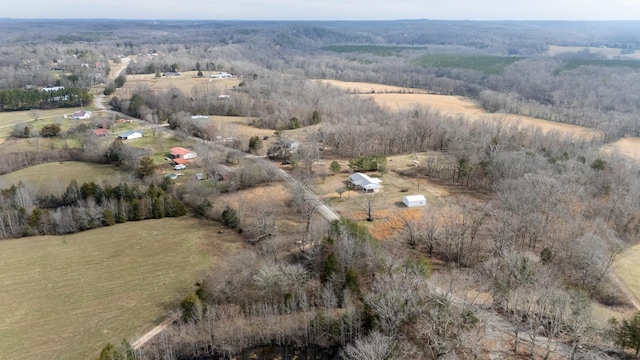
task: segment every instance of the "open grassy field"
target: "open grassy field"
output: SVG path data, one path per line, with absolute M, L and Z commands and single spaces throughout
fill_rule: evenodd
M 507 125 L 516 123 L 521 128 L 539 128 L 546 133 L 552 131 L 588 138 L 598 138 L 602 136 L 602 132 L 594 129 L 535 118 L 510 114 L 502 114 L 488 113 L 469 100 L 461 97 L 440 95 L 425 94 L 419 89 L 408 89 L 385 85 L 362 83 L 355 83 L 332 80 L 322 80 L 330 85 L 340 87 L 349 91 L 360 90 L 369 92 L 360 96 L 368 96 L 372 98 L 381 106 L 393 110 L 408 110 L 418 106 L 429 107 L 451 116 L 462 116 L 473 121 L 500 121 Z M 372 94 L 371 90 L 377 92 Z
M 66 236 L 45 236 L 1 241 L 0 246 L 0 306 L 2 313 L 0 320 L 0 358 L 4 360 L 32 359 L 89 359 L 95 357 L 106 343 L 136 338 L 160 322 L 167 312 L 190 292 L 205 269 L 223 262 L 225 257 L 237 252 L 245 245 L 231 230 L 218 235 L 218 224 L 185 217 L 174 219 L 151 220 L 127 223 Z
M 618 279 L 622 282 L 621 286 L 630 298 L 632 303 L 636 306 L 640 306 L 640 266 L 637 265 L 640 263 L 640 245 L 635 245 L 624 252 L 620 258 L 616 260 L 613 266 L 614 272 Z
M 109 183 L 118 183 L 121 176 L 128 176 L 127 174 L 121 173 L 111 165 L 69 161 L 61 163 L 59 162 L 42 164 L 33 166 L 11 173 L 0 176 L 0 188 L 7 188 L 22 181 L 35 189 L 38 193 L 59 195 L 63 194 L 69 184 L 73 180 L 77 180 L 80 184 L 93 181 L 101 185 L 105 180 Z
M 213 79 L 207 76 L 208 72 L 202 78 L 197 77 L 195 71 L 182 72 L 179 76 L 164 76 L 156 79 L 155 74 L 147 74 L 127 75 L 127 81 L 123 87 L 116 90 L 115 96 L 123 97 L 123 95 L 132 93 L 139 89 L 149 89 L 155 91 L 165 91 L 176 87 L 186 94 L 191 94 L 193 88 L 198 87 L 212 92 L 217 91 L 221 94 L 230 91 L 242 81 L 242 78 L 220 79 Z
M 14 124 L 21 122 L 29 122 L 34 121 L 36 116 L 41 120 L 54 119 L 62 119 L 64 115 L 71 114 L 82 109 L 80 108 L 60 108 L 56 109 L 31 111 L 0 112 L 0 128 L 13 127 Z M 86 107 L 81 110 L 93 110 L 90 107 Z

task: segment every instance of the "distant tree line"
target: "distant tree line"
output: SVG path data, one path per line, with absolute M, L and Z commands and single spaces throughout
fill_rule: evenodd
M 0 111 L 16 111 L 34 109 L 48 109 L 62 107 L 74 107 L 91 104 L 92 96 L 87 89 L 77 88 L 66 88 L 50 91 L 43 91 L 35 89 L 26 90 L 22 89 L 0 90 Z

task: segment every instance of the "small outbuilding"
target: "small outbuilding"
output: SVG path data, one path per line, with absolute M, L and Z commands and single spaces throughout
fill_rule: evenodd
M 426 200 L 424 196 L 425 195 L 409 195 L 407 196 L 403 196 L 402 201 L 407 207 L 415 207 L 426 206 Z

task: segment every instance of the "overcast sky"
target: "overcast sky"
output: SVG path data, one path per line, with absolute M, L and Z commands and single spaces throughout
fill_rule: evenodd
M 230 19 L 253 20 L 382 20 L 405 19 L 491 20 L 640 20 L 640 0 L 432 0 L 233 0 L 229 1 L 209 0 L 22 0 L 0 0 L 0 17 L 19 18 L 109 18 L 132 19 L 198 19 L 223 20 Z

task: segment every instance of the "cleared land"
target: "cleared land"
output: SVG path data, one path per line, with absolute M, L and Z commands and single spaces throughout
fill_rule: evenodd
M 190 218 L 178 218 L 127 223 L 66 236 L 46 236 L 0 241 L 0 253 L 3 259 L 0 263 L 0 308 L 4 310 L 0 322 L 0 356 L 3 360 L 24 359 L 88 359 L 94 357 L 107 342 L 119 342 L 123 339 L 134 339 L 157 325 L 175 305 L 191 291 L 195 289 L 194 284 L 207 268 L 223 262 L 225 257 L 240 250 L 245 245 L 234 232 L 228 231 L 218 235 L 219 226 L 214 223 Z
M 102 184 L 104 180 L 112 184 L 120 182 L 120 176 L 129 176 L 120 172 L 111 165 L 69 161 L 69 162 L 59 162 L 42 164 L 33 166 L 14 172 L 0 176 L 0 188 L 7 188 L 15 184 L 22 182 L 33 188 L 40 194 L 49 194 L 62 195 L 71 181 L 76 179 L 80 184 L 93 181 L 98 184 Z
M 540 129 L 545 133 L 555 131 L 576 136 L 588 138 L 598 138 L 602 136 L 602 132 L 595 129 L 518 115 L 489 113 L 480 108 L 473 102 L 462 97 L 439 95 L 425 94 L 419 89 L 408 89 L 400 87 L 363 83 L 356 83 L 331 80 L 322 80 L 328 84 L 342 88 L 371 97 L 381 106 L 393 110 L 409 110 L 418 106 L 429 107 L 451 116 L 464 116 L 471 121 L 501 121 L 506 126 L 514 124 L 521 128 L 531 127 Z
M 2 112 L 0 112 L 0 128 L 11 127 L 15 124 L 21 122 L 29 122 L 34 121 L 36 117 L 39 119 L 48 119 L 55 118 L 62 119 L 65 114 L 72 114 L 77 111 L 84 110 L 91 110 L 91 108 L 59 108 L 57 109 L 30 111 Z
M 199 87 L 212 93 L 216 91 L 221 94 L 227 93 L 237 86 L 243 80 L 241 78 L 221 79 L 215 79 L 208 77 L 210 73 L 218 73 L 216 72 L 208 72 L 201 78 L 196 76 L 196 72 L 191 71 L 183 72 L 177 76 L 163 76 L 157 79 L 154 74 L 149 74 L 127 75 L 127 81 L 123 87 L 116 90 L 115 95 L 121 97 L 125 94 L 129 94 L 140 89 L 149 89 L 155 91 L 165 91 L 175 87 L 186 94 L 191 94 L 192 89 Z

